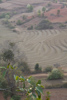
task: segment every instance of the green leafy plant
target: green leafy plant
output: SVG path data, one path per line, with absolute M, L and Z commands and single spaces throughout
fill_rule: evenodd
M 47 93 L 46 100 L 50 100 L 50 92 L 48 91 Z
M 14 59 L 14 54 L 11 50 L 8 50 L 4 51 L 4 52 L 2 56 L 4 61 L 10 61 Z
M 44 8 L 43 6 L 42 11 L 45 12 L 46 10 L 45 6 Z
M 42 72 L 41 66 L 40 68 L 38 62 L 35 66 L 35 72 L 38 73 Z
M 22 21 L 20 20 L 18 20 L 16 24 L 18 25 L 22 25 Z
M 36 27 L 37 30 L 48 29 L 53 29 L 52 23 L 50 21 L 46 20 L 42 20 Z
M 64 88 L 67 88 L 67 82 L 64 82 L 63 85 Z
M 29 4 L 28 3 L 27 8 L 28 12 L 32 12 L 33 10 L 33 6 Z
M 14 100 L 21 100 L 21 96 L 17 95 L 14 95 L 14 97 L 13 95 L 11 99 Z
M 62 79 L 63 78 L 63 74 L 62 71 L 56 68 L 55 69 L 54 68 L 50 74 L 49 73 L 48 79 L 51 80 L 58 79 Z
M 59 18 L 60 12 L 60 10 L 57 10 L 57 15 Z
M 18 92 L 20 92 L 25 93 L 26 97 L 26 99 L 24 100 L 42 100 L 43 89 L 44 87 L 43 85 L 42 87 L 41 80 L 39 80 L 36 82 L 32 76 L 27 77 L 27 78 L 23 76 L 20 76 L 14 75 L 14 77 L 16 84 L 20 82 L 21 84 L 22 82 L 22 85 L 16 86 L 17 85 L 12 85 L 11 83 L 10 88 L 8 88 L 4 90 L 7 91 L 7 89 L 9 89 L 10 97 L 11 95 L 11 100 L 20 100 L 21 99 L 20 95 L 15 94 Z M 13 70 L 12 71 L 12 73 L 15 68 L 15 66 L 13 66 L 9 64 L 8 64 L 7 68 L 5 67 L 0 67 L 1 69 L 5 69 L 6 72 L 5 71 L 4 77 L 9 74 L 6 73 L 10 70 L 9 69 Z M 50 99 L 49 94 L 49 92 L 47 92 L 46 100 L 49 100 Z M 7 100 L 7 98 L 8 94 L 5 95 L 6 99 Z M 13 82 L 11 78 L 12 84 Z M 12 90 L 13 88 L 13 92 Z M 7 78 L 7 77 L 6 76 L 6 78 Z M 7 82 L 8 82 L 8 81 L 7 80 Z M 12 88 L 12 86 L 13 86 L 13 87 Z M 17 91 L 17 92 L 16 93 L 16 91 Z
M 51 67 L 53 66 L 47 66 L 44 70 L 44 72 L 51 72 L 53 68 Z
M 37 14 L 39 18 L 41 15 L 41 11 L 39 9 Z
M 15 75 L 14 76 L 14 77 L 16 81 L 16 82 L 20 82 L 19 81 L 23 83 L 22 89 L 21 87 L 18 87 L 18 91 L 22 91 L 23 92 L 24 90 L 27 96 L 26 100 L 42 100 L 41 94 L 43 94 L 43 88 L 44 88 L 41 84 L 41 80 L 38 80 L 34 86 L 32 83 L 32 79 L 31 81 L 32 76 L 31 76 L 26 79 L 25 77 L 21 76 L 20 77 Z
M 27 63 L 25 62 L 20 62 L 18 65 L 18 66 L 21 70 L 23 74 L 24 73 L 26 75 L 31 73 L 30 69 Z
M 33 30 L 33 25 L 31 25 L 31 26 L 26 29 L 30 30 Z

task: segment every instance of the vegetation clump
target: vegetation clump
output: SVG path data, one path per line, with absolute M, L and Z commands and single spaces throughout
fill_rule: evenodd
M 13 95 L 15 96 L 12 96 L 11 100 L 21 100 L 21 96 L 17 95 Z
M 30 30 L 33 30 L 33 25 L 31 25 L 31 26 L 26 29 Z
M 3 56 L 3 60 L 6 61 L 10 61 L 14 59 L 14 55 L 13 51 L 8 49 L 9 50 L 4 51 L 3 55 L 1 56 Z
M 67 82 L 65 82 L 64 84 L 63 82 L 63 87 L 66 88 L 67 88 Z
M 41 11 L 39 9 L 37 14 L 39 18 L 40 16 L 41 18 Z
M 18 64 L 18 66 L 24 74 L 30 74 L 31 72 L 27 63 L 26 62 L 22 62 Z
M 65 28 L 67 26 L 64 24 L 60 24 L 59 28 L 60 27 L 61 28 Z
M 32 12 L 33 10 L 33 6 L 29 4 L 27 6 L 27 10 L 28 12 Z
M 9 19 L 10 17 L 10 13 L 3 13 L 0 15 L 0 19 L 3 18 Z
M 44 8 L 43 6 L 42 11 L 45 12 L 46 10 L 45 6 Z
M 47 79 L 49 80 L 62 79 L 63 78 L 63 74 L 62 71 L 56 68 L 54 69 L 53 69 L 51 73 L 49 75 Z
M 18 20 L 16 24 L 18 25 L 22 25 L 22 21 L 20 20 Z
M 42 71 L 41 66 L 40 68 L 38 62 L 35 66 L 35 72 L 37 73 L 41 73 Z
M 51 72 L 53 68 L 51 67 L 53 66 L 47 66 L 44 70 L 44 72 Z
M 40 30 L 47 29 L 53 29 L 52 23 L 50 21 L 46 20 L 42 20 L 37 26 L 36 29 Z
M 43 94 L 43 90 L 44 86 L 41 85 L 41 80 L 39 80 L 36 82 L 32 76 L 27 77 L 27 78 L 23 76 L 18 76 L 15 74 L 14 73 L 14 69 L 16 69 L 16 67 L 9 64 L 6 69 L 6 67 L 0 67 L 0 68 L 5 69 L 5 73 L 6 72 L 4 76 L 4 78 L 5 76 L 7 80 L 7 84 L 10 86 L 7 88 L 5 89 L 6 93 L 5 98 L 7 100 L 7 97 L 10 96 L 11 98 L 11 100 L 21 100 L 20 93 L 24 94 L 22 93 L 24 93 L 26 98 L 25 100 L 42 100 L 42 96 L 41 95 Z M 9 70 L 13 71 L 10 73 L 10 74 L 9 76 L 8 74 Z M 7 90 L 8 88 L 8 92 L 11 94 L 9 95 L 7 94 Z M 20 91 L 19 95 L 18 96 L 18 92 L 16 91 Z M 11 78 L 10 76 L 11 74 L 13 77 Z M 21 83 L 23 85 L 18 85 Z M 2 87 L 1 89 L 3 89 Z

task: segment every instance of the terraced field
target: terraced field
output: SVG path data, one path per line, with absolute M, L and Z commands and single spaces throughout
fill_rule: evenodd
M 14 33 L 7 28 L 2 25 L 0 25 L 0 47 L 5 48 L 6 46 L 5 44 L 4 46 L 6 39 L 8 42 L 8 40 L 17 43 L 15 44 L 19 46 L 18 47 L 20 50 L 20 54 L 24 51 L 25 54 L 27 58 L 27 61 L 31 68 L 34 68 L 34 65 L 37 63 L 39 63 L 43 68 L 47 66 L 48 65 L 60 64 L 62 67 L 66 67 L 67 65 L 67 30 L 44 30 L 40 31 L 36 30 L 29 31 L 25 30 L 20 30 L 20 33 L 19 34 L 15 33 Z
M 61 66 L 65 66 L 67 65 L 66 61 L 67 63 L 67 32 L 66 34 L 67 30 L 45 30 L 45 31 L 43 30 L 41 31 L 26 31 L 22 33 L 22 38 L 20 33 L 20 36 L 19 34 L 20 40 L 19 42 L 18 40 L 18 45 L 20 49 L 21 47 L 21 50 L 25 51 L 25 53 L 28 59 L 28 63 L 33 67 L 36 63 L 38 63 L 43 67 L 48 66 L 46 65 L 51 65 L 59 63 Z

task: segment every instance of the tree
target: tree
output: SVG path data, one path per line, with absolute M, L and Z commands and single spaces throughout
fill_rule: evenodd
M 50 21 L 46 20 L 42 20 L 36 27 L 37 30 L 48 29 L 53 29 L 52 23 Z
M 1 70 L 2 68 L 1 73 L 2 71 L 2 75 L 1 74 L 0 76 L 2 76 L 2 82 L 1 80 L 0 82 L 3 84 L 0 84 L 0 89 L 5 91 L 3 91 L 4 95 L 4 98 L 7 100 L 7 97 L 10 96 L 12 98 L 15 94 L 16 96 L 17 91 L 16 93 L 16 83 L 14 77 L 15 74 L 20 75 L 22 75 L 21 71 L 18 69 L 19 68 L 15 66 L 17 65 L 10 65 L 10 63 L 5 67 L 0 67 Z M 18 99 L 16 99 L 16 100 L 20 100 Z M 1 79 L 1 78 L 0 77 L 0 79 Z M 4 79 L 5 79 L 5 80 L 4 81 Z M 14 100 L 15 100 L 15 99 L 14 99 Z
M 61 15 L 60 14 L 60 10 L 57 10 L 57 16 Z
M 20 20 L 18 20 L 16 24 L 18 25 L 22 25 L 22 21 Z
M 10 15 L 6 14 L 5 17 L 7 21 L 10 17 Z
M 45 12 L 46 10 L 45 6 L 44 8 L 43 6 L 42 11 Z
M 33 78 L 32 76 L 26 78 L 23 76 L 18 76 L 13 74 L 11 75 L 14 75 L 14 79 L 15 79 L 14 83 L 17 83 L 15 84 L 10 85 L 10 87 L 3 89 L 5 90 L 6 94 L 8 90 L 11 94 L 10 93 L 11 98 L 15 100 L 20 100 L 18 99 L 14 99 L 15 95 L 17 95 L 17 92 L 18 91 L 22 91 L 20 92 L 25 93 L 26 97 L 26 99 L 24 100 L 42 100 L 42 96 L 41 96 L 43 93 L 43 88 L 44 88 L 41 84 L 41 80 L 39 80 L 36 82 Z M 9 64 L 7 67 L 8 68 L 2 67 L 0 67 L 5 69 L 5 71 L 6 71 L 10 69 L 12 70 L 13 73 L 13 71 L 15 67 L 14 67 Z M 19 82 L 21 82 L 20 85 L 21 83 L 23 84 L 18 87 L 15 85 L 18 84 Z M 5 74 L 7 79 L 7 72 Z M 13 82 L 11 78 L 10 81 L 12 81 L 12 84 Z M 2 89 L 4 88 L 0 88 L 1 89 Z M 9 90 L 10 88 L 10 92 Z M 10 76 L 9 75 L 9 77 L 10 77 Z M 8 81 L 7 80 L 7 82 L 8 82 Z M 46 100 L 47 100 L 47 99 L 46 98 Z M 16 90 L 17 90 L 17 91 L 16 91 Z
M 35 66 L 35 72 L 37 73 L 41 73 L 42 72 L 42 68 L 40 67 L 39 66 L 38 62 Z
M 39 9 L 37 15 L 38 13 L 38 17 L 42 16 L 41 15 L 41 11 Z
M 26 29 L 30 30 L 33 30 L 33 25 L 31 25 L 31 26 Z
M 11 50 L 7 49 L 9 50 L 4 51 L 3 55 L 2 53 L 3 60 L 8 62 L 13 60 L 14 58 L 14 54 Z
M 26 20 L 28 18 L 26 17 L 28 16 L 24 15 L 22 16 L 23 20 Z
M 29 66 L 25 61 L 24 63 L 23 61 L 19 63 L 18 66 L 21 70 L 23 74 L 24 73 L 26 75 L 31 73 L 30 68 L 29 70 Z
M 35 66 L 35 71 L 38 71 L 39 70 L 39 66 L 38 62 Z
M 33 10 L 33 6 L 29 4 L 28 3 L 27 8 L 28 12 L 32 12 Z

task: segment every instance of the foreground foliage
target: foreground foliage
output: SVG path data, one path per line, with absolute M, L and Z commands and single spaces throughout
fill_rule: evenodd
M 2 86 L 0 86 L 0 89 L 6 91 L 4 93 L 5 95 L 4 96 L 6 100 L 7 100 L 7 97 L 10 96 L 11 96 L 11 100 L 20 100 L 21 98 L 19 93 L 19 97 L 18 95 L 18 91 L 20 93 L 21 91 L 23 95 L 23 92 L 26 96 L 26 99 L 24 100 L 42 100 L 43 88 L 44 88 L 41 84 L 41 80 L 39 80 L 36 82 L 33 78 L 32 76 L 25 78 L 27 77 L 22 76 L 18 76 L 13 74 L 12 72 L 12 77 L 14 75 L 14 77 L 10 79 L 9 76 L 7 77 L 9 69 L 13 70 L 11 71 L 14 72 L 15 66 L 11 66 L 9 63 L 6 69 L 6 67 L 1 67 L 3 71 L 4 68 L 3 76 L 2 74 L 3 78 L 7 81 L 6 89 L 5 87 L 4 90 Z M 47 100 L 49 100 L 49 94 L 47 94 L 46 99 Z M 11 85 L 9 81 L 12 81 L 12 83 Z M 20 83 L 19 84 L 19 85 L 16 84 Z

